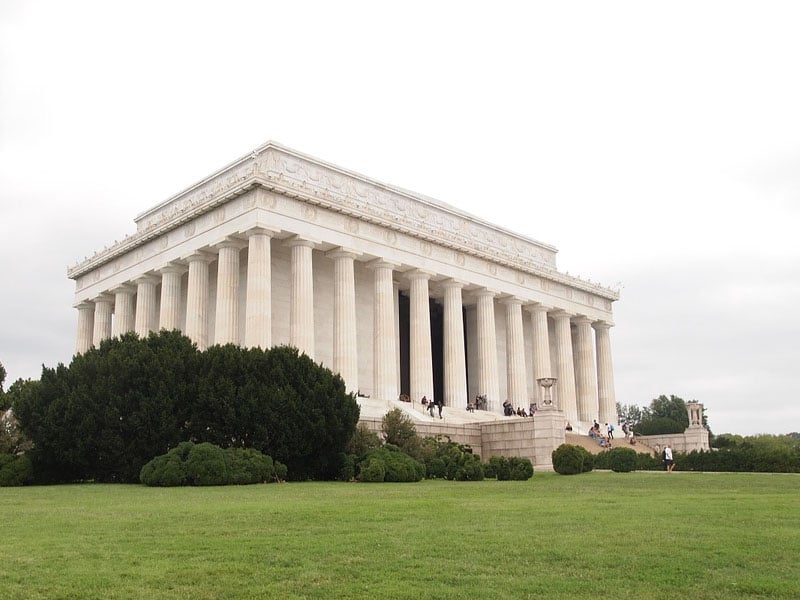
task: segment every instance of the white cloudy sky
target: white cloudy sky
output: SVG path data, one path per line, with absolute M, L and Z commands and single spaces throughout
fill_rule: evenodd
M 134 230 L 133 217 L 269 139 L 372 177 L 425 194 L 559 248 L 558 268 L 621 290 L 612 333 L 618 401 L 644 405 L 661 393 L 705 402 L 714 432 L 776 433 L 800 430 L 800 30 L 800 4 L 793 2 L 320 2 L 0 0 L 0 359 L 11 380 L 38 376 L 41 367 L 71 360 L 77 322 L 66 267 Z

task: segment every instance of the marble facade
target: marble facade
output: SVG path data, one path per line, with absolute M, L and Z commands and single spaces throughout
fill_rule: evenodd
M 489 412 L 498 413 L 505 398 L 518 407 L 542 402 L 537 378 L 556 377 L 553 402 L 572 423 L 617 422 L 609 329 L 613 324 L 612 307 L 618 292 L 558 271 L 554 247 L 511 232 L 425 196 L 382 183 L 270 142 L 135 218 L 136 232 L 68 269 L 68 276 L 75 281 L 78 354 L 100 344 L 103 339 L 130 331 L 143 335 L 161 328 L 181 330 L 201 347 L 227 343 L 266 347 L 288 343 L 341 374 L 349 390 L 389 401 L 401 394 L 443 398 L 446 406 L 464 408 L 469 398 L 486 394 Z

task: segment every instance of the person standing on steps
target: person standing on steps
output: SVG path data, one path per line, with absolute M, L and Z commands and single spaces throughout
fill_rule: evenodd
M 442 419 L 442 412 L 443 402 L 440 398 L 437 402 L 437 403 L 439 418 Z

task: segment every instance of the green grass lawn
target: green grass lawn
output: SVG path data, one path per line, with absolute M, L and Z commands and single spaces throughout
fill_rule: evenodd
M 126 485 L 83 485 L 0 489 L 3 534 L 0 543 L 0 598 L 439 598 L 800 598 L 800 475 L 654 473 L 617 474 L 604 472 L 571 477 L 538 473 L 528 482 L 465 482 L 427 481 L 411 484 L 294 483 L 235 487 L 158 489 Z

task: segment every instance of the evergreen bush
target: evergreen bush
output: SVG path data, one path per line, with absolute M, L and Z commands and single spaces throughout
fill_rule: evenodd
M 366 482 L 383 482 L 385 477 L 386 469 L 383 462 L 379 459 L 375 458 L 371 458 L 364 461 L 359 472 L 359 481 Z
M 144 465 L 140 473 L 140 480 L 144 485 L 168 487 L 190 485 L 211 485 L 248 484 L 274 481 L 281 471 L 285 477 L 285 466 L 252 449 L 231 448 L 223 449 L 208 443 L 196 444 L 185 442 L 163 455 L 159 456 Z
M 368 452 L 366 460 L 362 464 L 360 471 L 362 475 L 364 468 L 375 468 L 371 466 L 377 462 L 381 464 L 384 474 L 381 481 L 394 482 L 414 482 L 419 481 L 424 477 L 425 471 L 424 465 L 392 444 L 386 444 L 381 448 L 375 449 Z M 376 481 L 377 472 L 367 475 L 369 481 Z M 366 481 L 361 475 L 360 480 Z
M 638 460 L 636 451 L 630 448 L 621 447 L 613 448 L 609 451 L 604 453 L 608 461 L 609 468 L 615 472 L 630 472 L 636 469 Z
M 33 470 L 30 458 L 24 455 L 18 456 L 10 454 L 0 454 L 0 487 L 20 486 L 30 482 L 33 478 Z
M 593 467 L 593 457 L 584 447 L 567 444 L 561 444 L 552 454 L 552 460 L 555 471 L 560 474 L 568 475 L 591 471 Z

